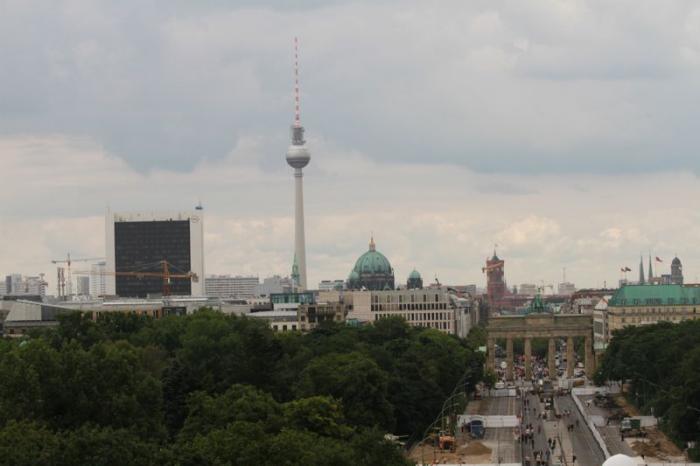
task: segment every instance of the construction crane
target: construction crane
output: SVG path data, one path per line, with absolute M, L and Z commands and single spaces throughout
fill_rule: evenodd
M 66 264 L 66 267 L 57 267 L 57 288 L 58 296 L 65 298 L 72 295 L 72 286 L 71 263 L 74 262 L 88 262 L 104 260 L 104 258 L 86 258 L 72 259 L 69 251 L 65 259 L 55 260 L 50 261 L 53 264 Z
M 190 279 L 196 283 L 199 278 L 196 273 L 191 272 L 177 273 L 172 273 L 169 268 L 175 267 L 164 259 L 156 263 L 141 265 L 145 267 L 153 266 L 158 264 L 162 271 L 157 272 L 153 271 L 101 271 L 97 273 L 100 275 L 134 277 L 139 279 L 148 278 L 161 278 L 163 282 L 163 286 L 162 290 L 163 296 L 170 296 L 171 292 L 170 284 L 172 279 Z M 94 274 L 94 272 L 86 271 L 74 271 L 76 275 Z

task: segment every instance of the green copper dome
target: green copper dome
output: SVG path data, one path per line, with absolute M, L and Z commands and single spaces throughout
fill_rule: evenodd
M 408 280 L 413 279 L 415 280 L 420 279 L 422 278 L 420 274 L 417 270 L 414 269 L 409 275 Z
M 390 263 L 386 257 L 376 250 L 376 246 L 372 238 L 369 245 L 369 250 L 360 256 L 357 260 L 348 279 L 348 285 L 349 289 L 358 289 L 381 290 L 394 288 L 394 273 Z
M 371 250 L 362 255 L 356 262 L 353 272 L 360 274 L 386 274 L 388 275 L 392 273 L 392 268 L 387 258 L 379 252 Z

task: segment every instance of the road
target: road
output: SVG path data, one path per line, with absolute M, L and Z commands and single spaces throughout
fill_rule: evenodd
M 519 445 L 514 440 L 513 428 L 486 428 L 483 443 L 488 446 L 493 450 L 493 461 L 497 463 L 521 463 Z M 484 400 L 489 402 L 484 407 L 483 414 L 488 415 L 497 415 L 504 416 L 517 414 L 518 400 L 514 397 L 492 397 Z
M 568 433 L 570 438 L 574 453 L 577 457 L 576 466 L 599 466 L 606 460 L 601 449 L 584 420 L 570 395 L 559 397 L 556 400 L 560 410 L 568 410 L 572 413 L 569 418 L 564 419 L 560 423 L 562 432 L 561 435 L 566 435 L 566 423 L 575 425 L 578 420 L 578 427 L 574 427 L 573 431 Z M 567 455 L 568 460 L 571 455 Z
M 529 406 L 523 408 L 523 426 L 531 425 L 533 429 L 532 441 L 525 441 L 522 446 L 524 456 L 529 460 L 531 465 L 535 465 L 535 452 L 540 451 L 543 455 L 549 448 L 543 422 L 541 418 L 542 407 L 537 396 L 528 393 L 524 395 L 524 400 L 528 400 Z

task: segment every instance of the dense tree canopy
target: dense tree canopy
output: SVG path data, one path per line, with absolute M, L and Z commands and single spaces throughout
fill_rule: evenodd
M 607 380 L 629 380 L 630 386 L 627 395 L 630 401 L 634 403 L 645 413 L 652 413 L 662 418 L 662 425 L 672 438 L 682 445 L 689 441 L 700 442 L 700 321 L 687 321 L 679 324 L 665 323 L 640 327 L 629 327 L 616 331 L 596 373 L 596 382 L 600 384 Z M 700 449 L 696 448 L 690 452 L 696 459 L 700 459 Z
M 238 464 L 402 465 L 408 463 L 399 448 L 383 438 L 386 433 L 402 434 L 415 441 L 440 410 L 441 404 L 467 372 L 463 389 L 468 390 L 482 377 L 483 356 L 475 350 L 483 335 L 476 332 L 466 341 L 429 329 L 412 328 L 400 319 L 379 320 L 376 324 L 357 328 L 332 323 L 309 333 L 273 333 L 264 322 L 202 310 L 190 316 L 173 316 L 158 320 L 132 315 L 113 314 L 94 320 L 77 313 L 62 317 L 58 327 L 21 340 L 0 340 L 0 459 L 11 464 L 233 465 Z

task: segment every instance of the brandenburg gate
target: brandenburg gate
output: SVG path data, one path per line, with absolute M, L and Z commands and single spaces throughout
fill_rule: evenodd
M 593 349 L 593 319 L 591 315 L 568 314 L 531 314 L 522 316 L 508 316 L 490 317 L 487 326 L 487 368 L 495 372 L 495 346 L 497 338 L 506 340 L 506 380 L 513 380 L 513 340 L 518 339 L 524 339 L 524 350 L 525 378 L 529 380 L 532 376 L 532 339 L 537 338 L 548 339 L 548 367 L 550 378 L 556 378 L 555 354 L 556 350 L 556 338 L 566 338 L 567 365 L 566 370 L 567 377 L 573 377 L 574 371 L 574 337 L 584 337 L 585 372 L 588 377 L 592 377 L 595 369 L 595 363 Z

